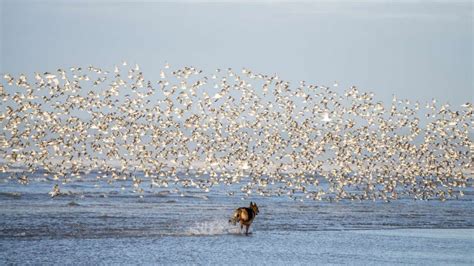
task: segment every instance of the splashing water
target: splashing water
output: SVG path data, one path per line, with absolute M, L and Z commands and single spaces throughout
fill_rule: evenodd
M 209 221 L 199 222 L 193 225 L 187 230 L 186 235 L 200 236 L 211 235 L 237 234 L 241 233 L 238 227 L 231 225 L 228 221 L 224 220 L 215 220 Z

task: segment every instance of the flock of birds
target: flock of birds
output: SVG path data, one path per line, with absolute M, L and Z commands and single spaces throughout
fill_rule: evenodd
M 129 180 L 136 192 L 143 192 L 144 180 L 153 187 L 166 187 L 173 185 L 185 188 L 195 187 L 207 192 L 214 186 L 237 184 L 245 198 L 255 194 L 266 196 L 284 195 L 294 199 L 312 199 L 391 200 L 403 197 L 418 199 L 444 199 L 460 197 L 467 186 L 472 186 L 472 151 L 474 147 L 470 134 L 473 128 L 473 104 L 468 102 L 457 108 L 433 100 L 425 104 L 395 98 L 387 105 L 375 100 L 373 93 L 361 91 L 354 86 L 341 93 L 337 93 L 337 83 L 329 87 L 308 84 L 304 81 L 294 84 L 280 79 L 279 75 L 265 75 L 248 70 L 218 69 L 208 75 L 192 66 L 172 70 L 167 63 L 160 72 L 158 81 L 147 81 L 138 65 L 130 66 L 124 62 L 110 71 L 95 67 L 59 69 L 55 72 L 35 73 L 33 77 L 4 74 L 0 89 L 0 176 L 27 185 L 34 173 L 41 172 L 55 183 L 51 196 L 60 194 L 59 183 L 73 182 L 94 172 L 97 179 L 111 183 Z

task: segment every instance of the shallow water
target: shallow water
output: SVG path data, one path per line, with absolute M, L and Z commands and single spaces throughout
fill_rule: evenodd
M 367 201 L 362 202 L 294 201 L 284 197 L 268 198 L 258 197 L 242 200 L 240 195 L 227 197 L 227 187 L 217 187 L 209 193 L 190 190 L 177 193 L 170 192 L 166 189 L 147 190 L 143 198 L 129 190 L 121 190 L 119 185 L 110 186 L 100 182 L 76 182 L 60 187 L 69 194 L 51 199 L 47 193 L 51 190 L 51 182 L 33 182 L 26 187 L 9 180 L 4 180 L 0 187 L 0 263 L 36 263 L 59 264 L 80 262 L 84 263 L 195 264 L 313 264 L 317 263 L 370 264 L 474 264 L 474 211 L 472 190 L 465 191 L 466 196 L 457 200 L 439 201 L 417 201 L 404 199 L 388 203 Z M 251 228 L 252 234 L 248 236 L 239 233 L 239 228 L 227 222 L 234 208 L 247 205 L 251 199 L 259 204 L 260 212 Z

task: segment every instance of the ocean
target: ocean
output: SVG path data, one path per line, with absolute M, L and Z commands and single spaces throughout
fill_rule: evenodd
M 255 195 L 244 199 L 239 192 L 230 197 L 227 193 L 235 188 L 222 185 L 216 186 L 208 193 L 190 189 L 178 191 L 174 188 L 149 188 L 149 183 L 143 182 L 144 193 L 134 193 L 131 181 L 121 181 L 110 184 L 92 177 L 61 185 L 63 195 L 53 198 L 48 195 L 54 183 L 46 178 L 32 178 L 29 185 L 22 185 L 2 174 L 0 188 L 0 264 L 163 264 L 288 265 L 345 264 L 368 265 L 397 264 L 446 265 L 474 265 L 474 221 L 473 188 L 468 188 L 463 197 L 442 202 L 438 200 L 419 201 L 404 199 L 389 202 L 377 201 L 333 201 L 294 200 L 285 196 L 277 197 L 263 197 Z M 247 236 L 239 231 L 239 227 L 227 223 L 234 209 L 240 206 L 248 206 L 251 201 L 257 202 L 260 212 L 250 228 L 251 235 Z

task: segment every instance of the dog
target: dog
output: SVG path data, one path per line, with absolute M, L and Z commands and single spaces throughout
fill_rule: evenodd
M 238 221 L 240 224 L 240 230 L 242 230 L 244 225 L 246 226 L 246 230 L 245 234 L 248 235 L 248 230 L 254 219 L 259 212 L 259 209 L 256 203 L 250 202 L 250 206 L 248 207 L 243 207 L 237 208 L 229 221 L 230 224 L 231 222 L 234 226 Z

